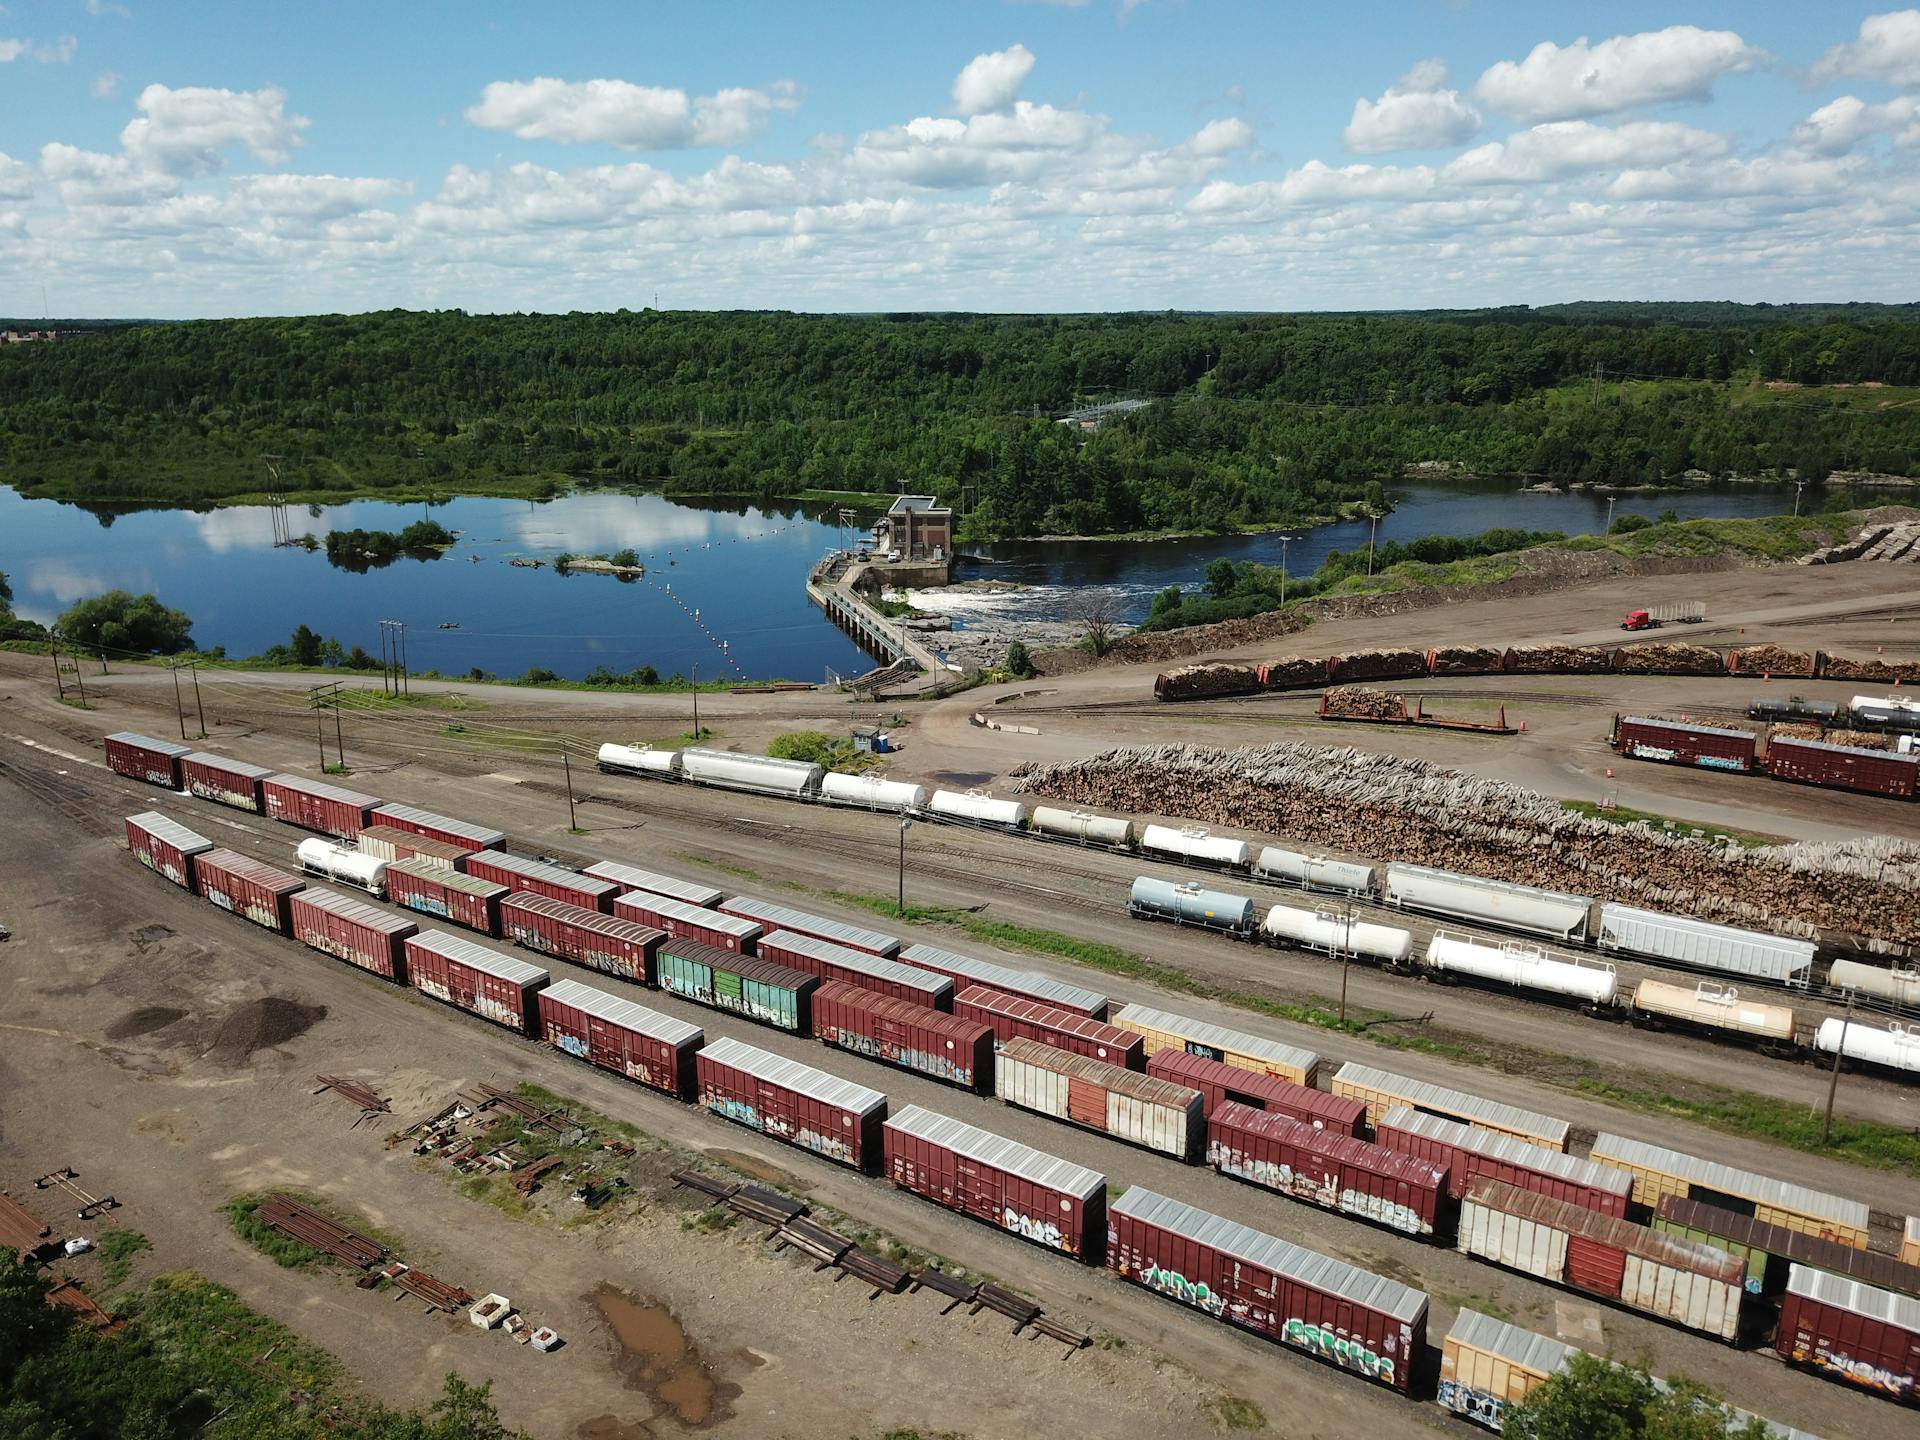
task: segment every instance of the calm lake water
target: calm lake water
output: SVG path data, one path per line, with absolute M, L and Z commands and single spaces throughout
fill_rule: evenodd
M 356 573 L 334 567 L 322 552 L 274 547 L 275 515 L 266 507 L 123 513 L 106 523 L 89 511 L 0 489 L 0 569 L 9 573 L 18 613 L 47 622 L 75 600 L 113 587 L 152 592 L 193 617 L 196 642 L 246 656 L 284 642 L 299 623 L 378 654 L 380 618 L 405 619 L 412 668 L 459 675 L 472 667 L 510 677 L 538 665 L 575 678 L 602 664 L 624 671 L 648 663 L 663 674 L 819 680 L 829 671 L 858 674 L 872 663 L 804 598 L 804 578 L 814 559 L 848 540 L 848 533 L 799 509 L 707 508 L 650 494 L 579 494 L 539 503 L 464 497 L 430 508 L 368 501 L 284 512 L 294 535 L 352 528 L 395 530 L 428 514 L 460 535 L 449 554 Z M 963 624 L 972 617 L 1063 619 L 1079 586 L 1111 589 L 1129 621 L 1145 616 L 1154 594 L 1169 585 L 1197 585 L 1216 556 L 1280 564 L 1281 537 L 1271 534 L 1139 542 L 1013 542 L 973 548 L 990 562 L 957 575 L 1012 580 L 1033 588 L 1004 595 L 946 595 L 934 603 Z M 1379 540 L 1475 533 L 1498 526 L 1578 532 L 1604 528 L 1605 497 L 1516 494 L 1511 482 L 1393 486 L 1397 509 L 1379 524 Z M 1792 508 L 1791 489 L 1733 487 L 1672 495 L 1620 497 L 1614 514 L 1677 510 L 1683 517 L 1767 515 Z M 510 560 L 633 548 L 649 571 L 639 582 L 513 566 Z M 1303 532 L 1286 547 L 1291 572 L 1310 573 L 1328 551 L 1364 548 L 1368 526 L 1355 521 Z

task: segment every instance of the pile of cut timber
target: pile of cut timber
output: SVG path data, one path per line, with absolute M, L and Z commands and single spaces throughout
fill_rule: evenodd
M 1329 664 L 1328 675 L 1336 684 L 1372 679 L 1411 678 L 1426 675 L 1426 655 L 1424 651 L 1409 649 L 1369 649 L 1331 657 Z
M 1602 646 L 1572 646 L 1548 644 L 1510 648 L 1506 653 L 1506 669 L 1513 673 L 1597 673 L 1612 669 L 1613 650 Z
M 1325 695 L 1320 713 L 1326 717 L 1402 721 L 1408 717 L 1403 697 L 1378 690 L 1355 687 L 1331 689 Z
M 1730 669 L 1738 674 L 1767 675 L 1798 678 L 1809 678 L 1814 674 L 1815 653 L 1794 650 L 1775 644 L 1759 644 L 1733 652 Z
M 1226 662 L 1208 662 L 1182 667 L 1159 676 L 1155 688 L 1157 698 L 1170 701 L 1255 693 L 1260 687 L 1257 671 L 1249 664 Z
M 1496 648 L 1465 646 L 1439 647 L 1428 652 L 1428 671 L 1434 675 L 1472 675 L 1497 673 L 1501 671 L 1504 661 L 1504 652 Z
M 1705 646 L 1681 642 L 1657 642 L 1624 646 L 1615 653 L 1615 668 L 1620 674 L 1725 675 L 1727 667 L 1723 653 Z
M 1799 558 L 1796 563 L 1803 565 L 1835 563 L 1856 559 L 1897 563 L 1920 563 L 1920 522 L 1903 521 L 1868 525 L 1850 539 Z
M 1319 846 L 1379 860 L 1424 864 L 1779 933 L 1806 934 L 1823 927 L 1900 943 L 1920 934 L 1920 843 L 1883 836 L 1742 850 L 1736 843 L 1666 833 L 1643 825 L 1619 825 L 1570 812 L 1549 797 L 1513 784 L 1413 759 L 1350 749 L 1283 743 L 1242 749 L 1178 745 L 1118 748 L 1071 762 L 1014 771 L 1028 793 L 1111 813 L 1161 814 L 1276 836 L 1311 836 Z
M 1828 731 L 1824 735 L 1815 737 L 1830 744 L 1863 750 L 1886 751 L 1893 748 L 1892 737 L 1880 734 L 1841 729 Z
M 1809 723 L 1789 723 L 1773 726 L 1768 733 L 1770 738 L 1817 741 L 1825 740 L 1826 733 L 1822 726 Z

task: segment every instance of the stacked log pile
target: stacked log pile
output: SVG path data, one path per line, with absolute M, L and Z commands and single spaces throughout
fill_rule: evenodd
M 1437 675 L 1472 675 L 1500 673 L 1504 662 L 1504 651 L 1490 647 L 1450 646 L 1437 648 L 1428 653 L 1429 674 Z
M 1814 652 L 1797 651 L 1775 644 L 1759 644 L 1733 652 L 1730 668 L 1734 673 L 1749 675 L 1763 674 L 1797 678 L 1809 678 L 1813 675 L 1816 657 Z
M 1404 721 L 1407 717 L 1404 697 L 1377 690 L 1360 687 L 1329 689 L 1325 696 L 1320 713 L 1324 716 L 1335 718 Z
M 1327 678 L 1327 663 L 1323 658 L 1292 656 L 1275 661 L 1263 662 L 1257 669 L 1263 689 L 1284 689 L 1310 687 L 1325 683 Z
M 1897 681 L 1911 683 L 1920 681 L 1920 661 L 1890 661 L 1879 657 L 1863 658 L 1828 655 L 1822 678 L 1830 679 L 1890 683 Z
M 1773 726 L 1768 733 L 1770 738 L 1815 741 L 1823 741 L 1826 737 L 1826 732 L 1820 725 L 1808 723 L 1787 723 Z
M 1795 563 L 1805 565 L 1837 563 L 1857 559 L 1895 563 L 1920 563 L 1920 522 L 1901 522 L 1869 524 L 1848 540 L 1799 558 Z
M 1155 688 L 1157 697 L 1163 700 L 1183 700 L 1253 693 L 1260 689 L 1258 674 L 1252 665 L 1226 662 L 1208 662 L 1181 667 L 1158 677 Z
M 1435 866 L 1780 933 L 1809 934 L 1824 927 L 1902 943 L 1920 934 L 1920 844 L 1888 837 L 1743 850 L 1737 844 L 1670 834 L 1641 825 L 1619 825 L 1566 811 L 1557 801 L 1519 786 L 1409 758 L 1338 748 L 1283 743 L 1242 749 L 1179 745 L 1119 748 L 1055 766 L 1024 766 L 1014 772 L 1025 790 L 1053 800 L 1110 812 L 1172 816 L 1280 836 L 1309 836 L 1319 846 L 1374 858 Z
M 1705 676 L 1726 674 L 1726 662 L 1723 653 L 1708 647 L 1684 642 L 1657 642 L 1623 647 L 1615 653 L 1615 668 L 1618 673 Z
M 1506 653 L 1506 669 L 1512 673 L 1600 673 L 1612 670 L 1613 654 L 1611 648 L 1600 646 L 1570 646 L 1552 644 L 1510 648 Z
M 1331 657 L 1327 673 L 1336 684 L 1372 679 L 1412 678 L 1426 675 L 1426 655 L 1424 651 L 1411 649 L 1369 649 Z
M 1820 739 L 1829 744 L 1864 750 L 1887 751 L 1893 747 L 1893 739 L 1887 735 L 1843 729 L 1828 731 L 1810 738 Z

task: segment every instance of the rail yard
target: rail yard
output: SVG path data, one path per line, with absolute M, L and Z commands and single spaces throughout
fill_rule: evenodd
M 154 1238 L 344 1353 L 458 1348 L 462 1368 L 494 1377 L 503 1416 L 543 1433 L 641 1420 L 581 1298 L 604 1281 L 648 1290 L 697 1334 L 739 1433 L 816 1433 L 821 1424 L 965 1426 L 967 1389 L 993 1383 L 1007 1424 L 1050 1434 L 1059 1404 L 1123 1396 L 1129 1434 L 1191 1434 L 1237 1396 L 1291 1432 L 1332 1403 L 1390 1434 L 1491 1421 L 1564 1342 L 1705 1380 L 1788 1435 L 1883 1435 L 1909 1423 L 1898 1342 L 1920 1302 L 1898 1257 L 1919 1206 L 1914 1177 L 1609 1102 L 1611 1086 L 1687 1096 L 1734 1089 L 1812 1110 L 1825 1098 L 1832 1026 L 1893 1035 L 1909 1010 L 1899 927 L 1793 926 L 1541 887 L 1249 823 L 1196 830 L 1178 792 L 1121 812 L 1014 790 L 1015 762 L 1077 760 L 1117 739 L 1192 739 L 1122 705 L 1082 677 L 1005 708 L 1063 728 L 978 769 L 977 694 L 913 716 L 907 753 L 880 784 L 786 786 L 743 739 L 777 702 L 805 714 L 821 697 L 736 701 L 705 780 L 664 780 L 642 760 L 574 774 L 576 810 L 545 756 L 456 750 L 404 716 L 355 716 L 353 775 L 315 778 L 310 720 L 251 683 L 221 691 L 205 742 L 152 745 L 168 714 L 142 676 L 103 679 L 92 715 L 57 707 L 13 656 L 0 773 L 14 815 L 0 887 L 16 992 L 4 1065 L 10 1105 L 0 1155 L 8 1189 L 75 1154 L 147 1201 Z M 422 1110 L 469 1083 L 531 1081 L 1004 1281 L 1108 1340 L 1067 1360 L 916 1302 L 820 1293 L 740 1239 L 655 1224 L 643 1249 L 509 1220 L 315 1115 L 301 1086 L 317 1066 L 388 1088 Z M 372 1324 L 352 1293 L 275 1273 L 237 1243 L 213 1208 L 268 1181 L 319 1188 L 432 1245 L 451 1269 L 500 1264 L 574 1339 L 553 1357 L 490 1356 L 441 1332 Z M 1525 693 L 1594 696 L 1514 738 L 1390 734 L 1378 749 L 1514 745 L 1520 772 L 1577 731 L 1582 766 L 1606 767 L 1612 713 L 1698 713 L 1686 679 L 1582 676 Z M 1801 786 L 1762 786 L 1781 798 L 1738 801 L 1781 835 L 1911 835 L 1898 800 L 1846 795 L 1806 813 Z M 1835 1115 L 1913 1128 L 1915 1076 L 1850 1046 Z M 220 1017 L 271 997 L 318 1018 L 235 1057 Z M 1110 971 L 1019 947 L 1023 929 L 1153 958 L 1160 971 Z M 553 729 L 646 756 L 647 716 L 581 718 L 556 696 Z M 1713 775 L 1642 765 L 1675 781 L 1665 813 L 1719 820 Z M 1285 1007 L 1326 1005 L 1342 986 L 1362 1031 L 1296 1024 Z M 1297 711 L 1263 699 L 1200 725 L 1212 739 Z M 941 908 L 904 924 L 882 917 L 898 853 L 909 902 Z M 1880 1348 L 1837 1358 L 1836 1315 L 1869 1321 Z M 968 913 L 1006 925 L 1007 947 L 953 928 Z M 1492 881 L 1504 911 L 1444 899 Z M 1026 833 L 1049 804 L 1054 842 Z M 809 1323 L 779 1324 L 763 1292 Z M 1328 746 L 1374 746 L 1345 726 Z

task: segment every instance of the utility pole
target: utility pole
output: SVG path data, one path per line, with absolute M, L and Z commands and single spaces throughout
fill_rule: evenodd
M 397 621 L 399 643 L 401 691 L 404 696 L 410 698 L 410 675 L 407 662 L 404 621 Z
M 1287 557 L 1289 544 L 1292 536 L 1284 534 L 1280 537 L 1283 549 L 1281 601 L 1284 606 L 1286 594 L 1287 568 L 1288 562 Z
M 338 760 L 341 770 L 345 769 L 344 751 L 341 724 L 341 699 L 338 685 L 336 685 L 331 696 L 333 710 L 335 715 L 336 731 L 336 745 Z
M 1372 577 L 1374 567 L 1375 537 L 1377 533 L 1377 525 L 1380 517 L 1378 511 L 1370 511 L 1370 532 L 1367 576 Z
M 49 631 L 50 654 L 53 662 L 53 667 L 55 672 L 57 695 L 59 699 L 64 700 L 64 683 L 59 666 L 57 646 L 57 632 Z
M 1832 1117 L 1844 1048 L 1855 1004 L 1856 992 L 1849 991 L 1846 1011 L 1830 1074 L 1829 1090 L 1826 1100 L 1822 1131 L 1822 1145 L 1826 1144 L 1830 1136 Z
M 1795 482 L 1796 496 L 1793 514 L 1797 519 L 1800 509 L 1802 492 L 1805 486 L 1806 482 L 1797 478 Z
M 563 743 L 561 751 L 566 779 L 567 794 L 569 807 L 569 831 L 578 829 L 575 811 L 575 799 L 571 779 L 570 759 Z
M 190 675 L 195 696 L 200 735 L 203 740 L 208 733 L 204 716 L 204 709 L 197 677 L 197 661 L 190 661 Z
M 899 823 L 899 859 L 897 905 L 897 916 L 904 919 L 904 873 L 906 833 L 913 823 L 911 817 L 903 816 Z
M 83 667 L 77 650 L 74 650 L 75 660 L 76 679 L 80 694 L 80 705 L 84 709 L 89 707 L 84 687 L 84 678 Z
M 322 710 L 317 696 L 310 691 L 310 703 L 315 712 L 316 718 L 316 737 L 322 773 L 325 774 L 327 764 L 325 760 L 323 718 Z
M 183 742 L 188 739 L 184 719 L 183 699 L 178 677 L 178 664 L 169 664 L 168 668 L 172 679 L 176 697 L 176 710 L 181 738 Z
M 692 684 L 693 718 L 693 727 L 692 732 L 693 740 L 697 744 L 701 737 L 698 710 L 698 692 L 697 662 L 689 666 Z
M 1605 529 L 1603 533 L 1610 534 L 1616 500 L 1617 496 L 1609 495 Z
M 390 694 L 392 674 L 389 657 L 388 638 L 388 623 L 382 619 L 378 624 L 382 652 L 381 661 L 383 688 L 383 695 Z
M 1342 971 L 1338 1018 L 1343 1027 L 1346 1019 L 1348 984 L 1351 956 L 1351 931 L 1353 920 L 1353 904 L 1350 898 L 1345 904 L 1344 924 L 1341 949 Z

